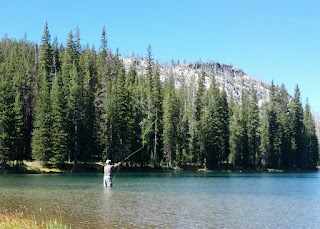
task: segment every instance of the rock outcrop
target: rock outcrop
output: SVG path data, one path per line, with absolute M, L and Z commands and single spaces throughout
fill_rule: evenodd
M 232 95 L 235 100 L 240 100 L 241 96 L 242 86 L 246 90 L 250 91 L 252 86 L 256 89 L 259 101 L 259 105 L 260 105 L 269 98 L 269 94 L 270 84 L 264 82 L 256 79 L 246 74 L 242 69 L 229 65 L 219 63 L 215 62 L 197 62 L 193 63 L 172 63 L 171 65 L 165 64 L 159 64 L 160 72 L 160 77 L 163 82 L 168 76 L 172 74 L 174 78 L 176 87 L 180 87 L 182 79 L 188 84 L 193 80 L 197 81 L 198 76 L 203 72 L 205 76 L 206 87 L 209 88 L 211 80 L 212 73 L 214 73 L 216 81 L 221 88 L 225 88 L 227 95 L 230 96 Z M 134 65 L 138 74 L 146 74 L 146 61 L 140 58 L 134 58 L 122 58 L 123 62 L 127 72 L 131 65 Z

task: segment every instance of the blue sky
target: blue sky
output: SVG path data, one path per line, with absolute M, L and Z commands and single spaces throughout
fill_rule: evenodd
M 181 0 L 164 0 L 158 1 L 148 0 L 92 0 L 88 1 L 74 0 L 36 1 L 0 0 L 0 38 L 7 33 L 8 37 L 19 39 L 23 37 L 25 33 L 30 41 L 40 42 L 46 20 L 52 37 L 57 36 L 60 43 L 65 43 L 68 33 L 78 25 L 80 31 L 82 44 L 88 43 L 98 48 L 100 41 L 102 28 L 105 24 L 110 49 L 114 50 L 118 47 L 122 56 L 134 53 L 144 56 L 148 45 L 152 46 L 154 58 L 161 61 L 184 60 L 191 62 L 198 60 L 211 61 L 216 61 L 242 68 L 245 72 L 254 77 L 270 83 L 272 78 L 277 85 L 284 83 L 289 93 L 293 94 L 295 85 L 299 85 L 303 102 L 308 97 L 313 110 L 319 112 L 320 108 L 320 41 L 320 0 L 314 0 Z

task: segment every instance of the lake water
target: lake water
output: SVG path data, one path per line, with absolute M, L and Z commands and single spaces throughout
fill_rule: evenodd
M 61 220 L 74 228 L 320 228 L 320 173 L 210 173 L 206 174 L 183 172 L 141 173 L 120 173 L 116 174 L 113 188 L 106 188 L 102 187 L 103 174 L 47 174 L 25 175 L 0 175 L 0 211 L 5 209 L 27 211 L 39 218 L 46 219 L 53 218 Z

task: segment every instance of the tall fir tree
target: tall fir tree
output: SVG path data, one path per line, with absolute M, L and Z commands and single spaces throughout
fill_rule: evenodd
M 230 146 L 230 153 L 228 158 L 228 162 L 232 164 L 234 168 L 241 169 L 242 167 L 242 153 L 241 148 L 242 150 L 241 140 L 242 142 L 241 133 L 242 135 L 241 128 L 241 103 L 240 105 L 237 101 L 231 103 L 231 112 L 232 114 L 230 118 L 229 128 L 230 132 L 229 144 Z
M 11 153 L 13 149 L 13 143 L 11 139 L 11 134 L 14 132 L 15 128 L 13 120 L 14 122 L 13 104 L 14 100 L 13 102 L 14 97 L 13 96 L 9 78 L 9 77 L 2 72 L 0 76 L 0 159 L 5 166 L 7 162 L 10 158 L 12 156 Z
M 133 98 L 129 94 L 128 88 L 126 86 L 125 77 L 125 70 L 121 61 L 118 59 L 119 63 L 117 81 L 116 102 L 118 116 L 117 114 L 118 140 L 120 141 L 116 144 L 119 146 L 119 154 L 117 160 L 121 160 L 128 156 L 131 151 L 133 142 L 134 126 L 134 120 L 132 116 L 133 109 L 131 99 Z M 116 54 L 116 58 L 119 58 Z
M 97 55 L 95 63 L 96 69 L 96 79 L 94 83 L 93 81 L 94 87 L 94 99 L 95 115 L 94 134 L 97 144 L 97 151 L 100 152 L 100 156 L 102 156 L 101 153 L 105 151 L 106 147 L 105 135 L 106 123 L 105 124 L 106 117 L 105 119 L 106 108 L 105 103 L 107 95 L 107 88 L 109 87 L 108 82 L 110 82 L 110 73 L 111 69 L 110 63 L 111 55 L 108 55 L 107 42 L 105 27 L 103 27 L 101 36 L 101 40 L 99 49 L 99 53 Z
M 142 99 L 141 90 L 142 88 L 139 82 L 140 81 L 134 65 L 131 65 L 127 74 L 125 82 L 126 88 L 128 92 L 128 96 L 130 103 L 129 107 L 128 114 L 131 120 L 131 126 L 129 130 L 132 131 L 129 133 L 131 140 L 131 151 L 139 150 L 143 146 L 143 141 L 141 138 L 142 132 L 140 124 L 143 119 L 143 113 L 141 108 L 141 104 L 143 103 Z M 146 152 L 142 149 L 139 153 L 133 155 L 128 161 L 135 162 L 142 162 L 142 155 Z
M 178 146 L 177 145 L 178 150 L 177 155 L 177 162 L 178 166 L 182 167 L 186 167 L 188 163 L 192 162 L 192 154 L 190 148 L 190 137 L 191 139 L 190 130 L 190 115 L 192 118 L 192 114 L 190 98 L 190 92 L 191 84 L 190 87 L 187 86 L 185 76 L 182 74 L 180 78 L 180 82 L 181 86 L 180 87 L 177 91 L 177 95 L 179 100 L 180 109 L 179 107 L 180 115 L 178 125 L 178 131 L 179 133 L 177 142 Z
M 73 156 L 74 166 L 75 167 L 77 166 L 78 160 L 80 154 L 81 148 L 81 133 L 83 130 L 82 120 L 83 100 L 82 91 L 83 93 L 83 81 L 82 76 L 78 69 L 76 62 L 74 61 L 72 69 L 70 76 L 71 77 L 70 84 L 70 89 L 69 93 L 68 101 L 69 121 L 69 125 L 70 147 L 71 155 Z
M 304 143 L 305 137 L 303 125 L 303 109 L 300 96 L 300 91 L 298 85 L 296 85 L 294 97 L 292 99 L 290 105 L 290 123 L 292 139 L 291 141 L 292 143 L 292 147 L 294 159 L 294 163 L 295 169 L 302 169 L 305 162 L 304 161 L 305 157 L 304 153 L 305 153 L 304 149 L 305 147 Z
M 142 122 L 142 132 L 144 135 L 146 145 L 146 149 L 150 157 L 151 162 L 154 166 L 158 166 L 162 157 L 161 150 L 163 145 L 162 140 L 163 125 L 162 120 L 163 113 L 162 106 L 163 98 L 162 85 L 160 81 L 160 70 L 158 66 L 154 69 L 153 68 L 154 64 L 153 63 L 151 46 L 149 44 L 147 51 L 147 55 L 146 60 L 147 64 L 146 68 L 147 92 L 147 101 L 148 105 L 146 113 L 143 121 Z
M 40 48 L 39 66 L 38 77 L 38 92 L 36 100 L 35 109 L 35 116 L 34 127 L 32 135 L 32 155 L 35 159 L 44 161 L 48 161 L 52 155 L 51 132 L 52 123 L 51 120 L 51 104 L 50 95 L 51 87 L 52 57 L 52 53 L 50 41 L 50 34 L 48 29 L 48 25 L 46 22 L 42 38 L 42 42 Z
M 247 169 L 251 168 L 250 167 L 249 147 L 248 131 L 248 125 L 249 119 L 248 121 L 249 115 L 249 94 L 247 90 L 245 90 L 243 82 L 242 82 L 241 111 L 241 119 L 239 129 L 240 127 L 241 146 L 240 150 L 241 154 L 241 164 L 242 168 Z
M 205 115 L 204 112 L 204 107 L 205 103 L 204 99 L 206 90 L 205 87 L 205 77 L 204 72 L 202 72 L 198 75 L 197 88 L 194 104 L 194 107 L 193 120 L 192 120 L 194 128 L 191 137 L 191 150 L 193 153 L 193 162 L 203 162 L 204 156 L 204 145 L 202 144 L 203 140 L 203 136 L 200 135 L 205 132 L 202 131 L 202 127 L 201 118 Z
M 173 75 L 171 74 L 169 78 L 169 81 L 165 91 L 163 106 L 164 113 L 163 116 L 164 127 L 163 128 L 164 155 L 165 160 L 169 168 L 173 168 L 174 164 L 176 160 L 177 148 L 178 134 L 179 112 L 179 101 L 175 91 L 174 84 Z
M 31 142 L 33 125 L 34 113 L 34 108 L 36 93 L 36 83 L 37 63 L 38 59 L 37 52 L 37 46 L 34 44 L 26 40 L 26 37 L 22 42 L 22 48 L 21 59 L 23 60 L 19 66 L 23 67 L 22 74 L 22 83 L 20 93 L 21 91 L 21 99 L 23 108 L 24 128 L 23 133 L 24 131 L 24 145 L 25 159 L 31 159 Z
M 154 104 L 153 92 L 154 70 L 153 71 L 154 65 L 152 55 L 152 49 L 150 44 L 147 49 L 146 62 L 146 93 L 145 91 L 146 97 L 147 107 L 144 112 L 144 118 L 141 123 L 143 136 L 142 137 L 146 145 L 146 154 L 148 154 L 151 161 L 152 160 L 152 164 L 156 164 L 156 159 L 153 151 L 154 149 L 154 141 L 155 125 L 153 125 L 154 120 L 155 121 L 153 116 Z
M 125 71 L 117 53 L 114 57 L 114 64 L 112 72 L 117 75 L 110 79 L 107 88 L 107 94 L 105 104 L 105 127 L 104 131 L 105 141 L 105 150 L 104 157 L 113 160 L 123 160 L 129 153 L 132 146 L 133 137 L 132 135 L 134 122 L 131 115 L 132 110 L 130 98 L 127 88 L 125 84 Z
M 307 99 L 304 111 L 304 117 L 303 124 L 304 122 L 305 143 L 305 149 L 304 147 L 305 152 L 304 153 L 303 168 L 308 169 L 315 169 L 318 164 L 319 156 L 319 143 L 318 138 L 316 132 L 316 128 L 314 120 L 308 100 Z
M 45 77 L 47 82 L 48 82 L 49 90 L 51 86 L 52 77 L 51 75 L 53 71 L 53 52 L 52 47 L 50 42 L 51 40 L 51 36 L 48 27 L 48 23 L 46 22 L 43 33 L 41 41 L 40 49 L 39 66 L 39 70 L 40 68 L 39 74 L 40 78 L 39 79 L 38 81 L 40 88 L 43 81 L 41 77 Z
M 116 119 L 117 115 L 116 104 L 116 96 L 115 91 L 116 89 L 114 84 L 110 83 L 107 86 L 106 98 L 104 106 L 105 106 L 105 113 L 103 114 L 104 122 L 103 134 L 104 138 L 104 147 L 102 157 L 103 161 L 104 160 L 108 158 L 114 161 L 118 154 L 116 150 L 117 135 L 116 134 Z
M 40 160 L 46 162 L 52 157 L 52 134 L 51 130 L 52 126 L 51 105 L 50 95 L 49 82 L 47 82 L 45 77 L 43 77 L 41 85 L 42 85 L 37 98 L 35 110 L 35 115 L 34 128 L 32 134 L 32 140 L 31 144 L 32 148 L 32 157 L 37 160 Z
M 163 154 L 162 156 L 163 138 L 162 140 L 163 130 L 163 92 L 162 85 L 160 79 L 160 70 L 158 64 L 154 72 L 152 87 L 152 100 L 154 104 L 152 112 L 152 116 L 151 116 L 154 123 L 153 144 L 152 157 L 151 157 L 154 161 L 154 165 L 159 165 L 160 159 L 161 161 Z
M 61 75 L 56 75 L 58 76 L 54 79 L 51 93 L 52 111 L 52 148 L 53 152 L 50 161 L 56 166 L 61 166 L 67 158 L 68 154 L 68 130 L 67 107 L 67 102 L 65 98 L 66 97 L 65 93 L 62 79 Z
M 268 167 L 276 169 L 279 168 L 280 160 L 280 154 L 279 150 L 280 148 L 280 141 L 278 133 L 279 133 L 279 127 L 278 114 L 277 110 L 278 108 L 276 90 L 277 90 L 272 81 L 270 92 L 270 100 L 268 110 L 268 114 L 267 112 L 268 118 L 269 140 L 269 144 L 267 160 Z
M 81 71 L 83 75 L 83 93 L 82 91 L 83 99 L 83 108 L 81 112 L 82 121 L 83 129 L 80 136 L 82 145 L 81 155 L 80 159 L 86 163 L 91 162 L 95 156 L 98 156 L 95 138 L 95 127 L 96 111 L 94 105 L 94 99 L 97 79 L 96 78 L 96 71 L 94 65 L 94 61 L 95 51 L 90 49 L 87 46 L 83 51 L 81 55 L 80 60 Z
M 280 162 L 281 168 L 286 169 L 292 169 L 293 167 L 293 160 L 292 149 L 290 132 L 289 105 L 290 98 L 286 89 L 284 85 L 282 85 L 279 91 L 279 111 L 278 118 L 280 125 L 278 133 L 279 133 L 280 141 Z
M 25 156 L 23 128 L 24 128 L 23 109 L 21 98 L 21 94 L 19 88 L 17 88 L 15 93 L 14 96 L 14 103 L 13 107 L 14 117 L 12 121 L 13 121 L 14 126 L 14 130 L 11 134 L 13 140 L 12 155 L 11 159 L 14 160 L 21 161 L 23 160 Z
M 253 85 L 251 87 L 251 95 L 249 99 L 248 116 L 248 142 L 249 146 L 248 165 L 249 168 L 254 169 L 256 168 L 256 158 L 259 153 L 259 134 L 258 129 L 260 124 L 260 120 L 258 102 L 257 93 Z
M 53 70 L 52 68 L 52 70 L 54 77 L 56 77 L 58 72 L 60 71 L 61 67 L 60 52 L 58 43 L 58 39 L 59 38 L 55 37 L 52 44 L 52 58 L 53 56 L 52 65 Z
M 229 143 L 230 133 L 229 127 L 230 123 L 230 111 L 226 92 L 224 87 L 223 89 L 220 93 L 220 108 L 218 111 L 220 119 L 221 129 L 221 149 L 220 162 L 228 162 L 228 159 L 230 151 L 230 147 Z
M 227 141 L 228 143 L 228 119 L 229 121 L 228 112 L 228 105 L 226 101 L 226 97 L 220 91 L 218 85 L 216 84 L 214 75 L 213 74 L 208 94 L 207 115 L 203 116 L 205 118 L 203 122 L 203 132 L 205 132 L 201 135 L 206 137 L 204 143 L 206 156 L 209 168 L 219 169 L 222 162 L 227 155 L 227 153 L 229 147 Z

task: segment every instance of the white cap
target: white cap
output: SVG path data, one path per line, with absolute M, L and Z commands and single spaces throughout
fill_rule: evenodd
M 110 164 L 111 162 L 111 160 L 107 159 L 106 162 L 106 164 Z

